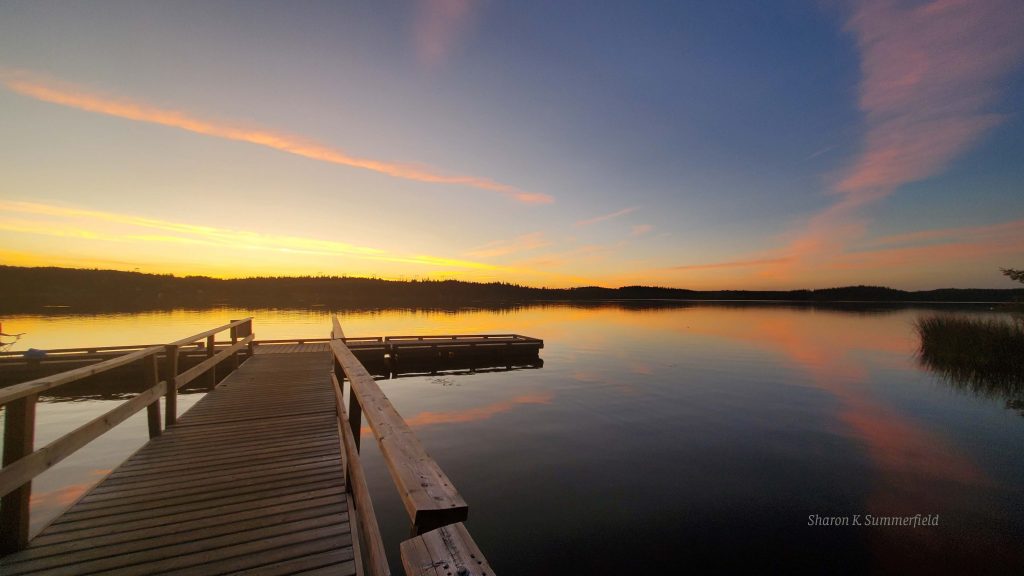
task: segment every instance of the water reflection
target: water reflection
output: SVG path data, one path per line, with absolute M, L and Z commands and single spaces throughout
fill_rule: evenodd
M 1024 418 L 1024 377 L 1017 375 L 1009 375 L 1002 373 L 992 373 L 971 369 L 966 371 L 960 365 L 951 365 L 941 362 L 937 362 L 927 357 L 921 357 L 919 360 L 922 367 L 926 368 L 936 374 L 943 383 L 955 390 L 982 398 L 1000 400 L 1004 402 L 1005 408 L 1017 411 Z
M 558 303 L 514 309 L 345 311 L 340 316 L 347 335 L 355 337 L 397 334 L 516 332 L 545 339 L 543 365 L 418 367 L 405 371 L 380 370 L 381 386 L 474 508 L 470 528 L 497 570 L 512 573 L 605 573 L 671 569 L 681 558 L 739 572 L 787 572 L 828 565 L 840 572 L 927 570 L 972 572 L 1008 570 L 1024 560 L 1017 542 L 1024 534 L 1024 465 L 1018 455 L 1024 432 L 1021 420 L 984 396 L 950 394 L 914 360 L 917 343 L 912 324 L 918 308 L 886 306 L 631 302 L 576 305 Z M 33 348 L 166 341 L 236 317 L 254 315 L 258 338 L 326 337 L 331 312 L 323 310 L 226 310 L 33 320 Z M 807 515 L 918 514 L 940 514 L 939 528 L 814 529 L 806 526 Z M 372 443 L 364 442 L 367 472 L 387 538 L 406 538 L 409 525 L 381 461 L 374 461 Z M 88 482 L 69 475 L 68 484 Z
M 412 427 L 418 427 L 441 424 L 465 423 L 490 419 L 496 415 L 510 411 L 522 405 L 539 404 L 550 404 L 554 394 L 546 393 L 539 393 L 516 396 L 507 400 L 491 403 L 486 405 L 467 408 L 459 410 L 442 412 L 422 412 L 406 417 L 406 422 Z

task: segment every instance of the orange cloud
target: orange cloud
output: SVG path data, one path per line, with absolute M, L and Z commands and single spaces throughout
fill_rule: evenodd
M 633 212 L 639 209 L 638 205 L 610 213 L 583 220 L 577 221 L 574 226 L 580 227 L 584 227 L 616 218 Z
M 489 179 L 472 176 L 445 174 L 429 166 L 397 163 L 353 156 L 339 150 L 294 136 L 253 128 L 246 128 L 197 118 L 180 111 L 158 107 L 121 98 L 112 98 L 89 92 L 79 87 L 46 80 L 24 73 L 3 73 L 0 78 L 9 90 L 41 101 L 95 113 L 175 128 L 200 134 L 258 145 L 315 160 L 373 171 L 397 178 L 421 182 L 462 186 L 499 193 L 526 203 L 551 203 L 554 199 L 549 195 L 522 191 L 512 186 Z

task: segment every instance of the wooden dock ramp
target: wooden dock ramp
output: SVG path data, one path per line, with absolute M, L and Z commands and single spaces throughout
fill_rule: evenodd
M 2 575 L 42 574 L 201 575 L 236 574 L 262 575 L 313 574 L 390 576 L 391 570 L 358 451 L 365 417 L 410 520 L 411 537 L 396 546 L 408 576 L 493 576 L 493 572 L 467 530 L 468 505 L 347 344 L 337 318 L 332 319 L 331 338 L 256 342 L 250 317 L 162 345 L 117 347 L 123 354 L 0 388 L 0 406 L 4 411 L 2 467 L 0 477 L 0 569 Z M 32 480 L 136 413 L 146 410 L 150 441 L 30 541 Z M 36 408 L 40 395 L 127 367 L 139 390 L 134 396 L 42 447 L 35 446 Z M 501 339 L 500 347 L 515 347 L 525 337 L 487 336 L 414 336 L 412 348 L 452 347 L 480 352 Z M 197 380 L 215 384 L 219 367 L 231 373 L 180 418 L 177 409 L 178 390 Z M 71 349 L 59 352 L 90 355 L 90 349 Z M 380 347 L 386 338 L 374 338 L 371 345 Z M 231 340 L 216 340 L 224 332 Z
M 355 568 L 335 398 L 331 379 L 332 353 L 290 351 L 280 354 L 260 354 L 250 358 L 162 434 L 150 441 L 39 535 L 24 550 L 0 559 L 0 574 L 116 574 L 355 574 Z

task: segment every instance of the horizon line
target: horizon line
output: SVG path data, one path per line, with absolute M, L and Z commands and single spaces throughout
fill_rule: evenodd
M 566 291 L 593 288 L 607 290 L 621 290 L 633 288 L 645 289 L 684 291 L 698 293 L 732 292 L 777 293 L 811 292 L 855 288 L 880 289 L 911 293 L 931 292 L 945 290 L 984 290 L 1013 291 L 1024 290 L 1024 286 L 1003 288 L 963 287 L 945 286 L 947 287 L 920 289 L 905 289 L 882 285 L 856 284 L 818 288 L 786 288 L 768 289 L 734 288 L 697 289 L 666 286 L 634 284 L 614 287 L 598 285 L 582 285 L 561 287 L 538 286 L 497 280 L 489 282 L 443 278 L 420 277 L 416 278 L 326 274 L 249 276 L 227 276 L 221 277 L 202 274 L 185 274 L 145 272 L 138 270 L 123 270 L 108 268 L 71 267 L 63 266 L 23 266 L 0 264 L 0 269 L 38 270 L 47 269 L 89 272 L 109 272 L 150 276 L 166 276 L 177 279 L 203 279 L 221 281 L 255 280 L 326 279 L 370 280 L 401 283 L 429 283 L 456 282 L 466 284 L 474 284 L 483 286 L 504 284 L 531 290 L 553 290 Z

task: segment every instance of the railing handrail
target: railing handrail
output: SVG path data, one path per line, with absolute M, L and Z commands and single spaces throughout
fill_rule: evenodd
M 389 576 L 390 572 L 381 534 L 374 510 L 365 475 L 358 454 L 358 448 L 349 425 L 349 414 L 343 403 L 342 386 L 336 375 L 332 373 L 331 377 L 334 390 L 339 432 L 341 438 L 343 452 L 346 456 L 346 488 L 351 495 L 351 503 L 358 521 L 357 530 L 352 532 L 360 537 L 353 542 L 363 541 L 357 550 L 365 549 L 369 566 L 369 573 L 373 576 Z M 354 520 L 350 516 L 350 523 Z
M 127 351 L 143 349 L 158 346 L 158 344 L 143 344 L 139 345 L 106 346 L 73 348 L 51 349 L 44 349 L 40 350 L 48 355 L 53 354 L 87 353 L 100 352 L 117 351 L 122 350 Z M 6 351 L 0 352 L 0 357 L 4 358 L 13 357 L 23 357 L 27 350 L 18 350 L 16 351 Z
M 248 317 L 246 318 L 232 321 L 227 324 L 208 330 L 204 332 L 169 343 L 169 345 L 178 346 L 182 346 L 190 344 L 204 338 L 214 335 L 218 333 L 241 325 L 252 321 L 253 317 Z
M 412 523 L 419 529 L 432 529 L 444 524 L 464 520 L 469 509 L 451 481 L 436 462 L 427 453 L 414 433 L 380 389 L 373 378 L 343 342 L 335 338 L 330 344 L 335 359 L 340 365 L 376 439 L 394 482 Z
M 165 345 L 154 345 L 90 365 L 39 378 L 0 389 L 0 406 L 27 396 L 40 393 L 62 385 L 66 384 L 141 360 L 147 356 L 164 351 Z M 169 345 L 180 347 L 251 321 L 252 317 L 234 321 L 210 330 L 170 343 Z
M 335 362 L 349 382 L 350 392 L 350 408 L 355 419 L 364 413 L 387 465 L 392 479 L 415 529 L 420 532 L 465 519 L 468 513 L 468 506 L 442 469 L 427 453 L 414 433 L 381 390 L 375 380 L 347 346 L 341 338 L 334 338 L 330 344 Z M 358 439 L 358 422 L 354 420 L 350 424 Z
M 364 412 L 412 524 L 413 538 L 400 542 L 400 555 L 407 575 L 432 574 L 442 565 L 448 573 L 494 574 L 462 522 L 468 517 L 468 507 L 440 467 L 425 451 L 413 432 L 342 338 L 333 337 L 330 344 L 335 367 L 332 377 L 342 443 L 345 450 L 347 489 L 350 493 L 350 521 L 358 521 L 357 529 L 353 529 L 357 573 L 385 576 L 390 572 L 359 457 L 359 438 Z M 342 400 L 342 375 L 349 380 L 349 407 L 347 411 Z M 357 533 L 367 542 L 365 571 Z M 342 333 L 337 318 L 332 317 L 332 337 Z M 467 557 L 476 563 L 471 567 L 463 565 Z
M 163 350 L 163 346 L 153 346 L 148 348 L 129 353 L 94 364 L 39 378 L 0 389 L 0 406 L 22 398 L 38 394 L 47 390 L 91 376 L 138 361 Z
M 5 406 L 3 467 L 0 471 L 0 496 L 3 500 L 0 509 L 0 554 L 24 548 L 28 542 L 31 484 L 33 479 L 142 409 L 147 409 L 150 439 L 161 434 L 160 398 L 165 395 L 167 426 L 176 422 L 177 389 L 204 373 L 208 373 L 215 382 L 214 369 L 222 361 L 233 355 L 237 367 L 237 353 L 254 340 L 250 318 L 231 322 L 200 334 L 165 345 L 152 346 L 97 363 L 0 389 L 0 406 Z M 133 363 L 142 361 L 142 375 L 147 387 L 144 391 L 41 448 L 34 447 L 36 400 L 41 392 Z M 195 366 L 179 374 L 178 369 L 179 348 L 205 337 L 207 358 Z M 215 334 L 231 329 L 231 345 L 215 350 Z M 168 368 L 166 380 L 160 380 L 157 354 L 164 353 Z M 245 336 L 240 339 L 237 327 L 245 325 Z

